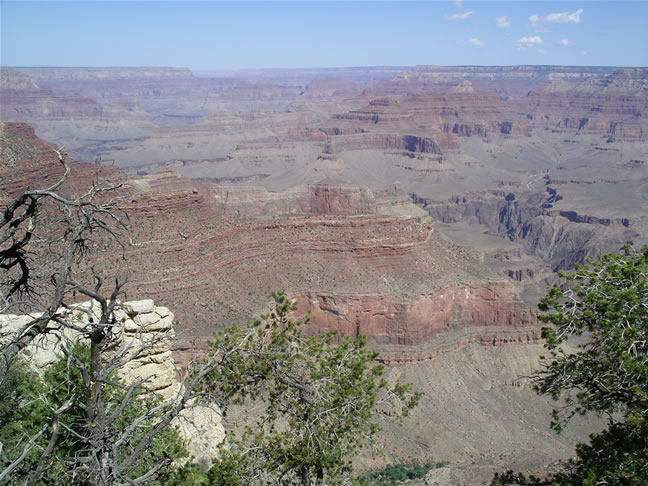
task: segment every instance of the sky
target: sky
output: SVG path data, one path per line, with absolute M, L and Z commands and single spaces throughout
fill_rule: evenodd
M 458 0 L 428 1 L 298 1 L 286 2 L 264 1 L 116 1 L 108 0 L 62 1 L 0 0 L 0 66 L 176 66 L 199 70 L 373 66 L 452 65 L 509 65 L 532 64 L 622 66 L 648 66 L 648 1 L 480 1 Z

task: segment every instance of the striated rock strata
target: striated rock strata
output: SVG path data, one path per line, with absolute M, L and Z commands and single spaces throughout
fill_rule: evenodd
M 381 98 L 370 101 L 368 106 L 362 109 L 334 115 L 331 120 L 346 126 L 364 126 L 373 130 L 386 128 L 399 129 L 406 127 L 422 127 L 439 133 L 452 133 L 458 136 L 480 135 L 485 137 L 488 133 L 515 134 L 528 134 L 530 130 L 530 123 L 528 119 L 514 112 L 512 106 L 504 102 L 495 94 L 474 91 L 454 90 L 448 92 L 433 94 L 411 93 L 402 98 Z
M 377 210 L 376 202 L 372 192 L 368 187 L 343 185 L 330 181 L 325 180 L 321 182 L 281 192 L 271 192 L 261 187 L 250 187 L 215 185 L 210 187 L 211 194 L 210 205 L 219 212 L 229 215 L 248 217 L 258 217 L 272 215 L 288 215 L 329 214 L 346 215 L 375 214 Z
M 177 311 L 177 346 L 186 348 L 193 339 L 203 340 L 216 329 L 233 322 L 243 322 L 268 308 L 270 291 L 284 288 L 290 295 L 305 296 L 304 310 L 312 306 L 310 301 L 321 296 L 334 312 L 323 310 L 317 303 L 312 322 L 319 329 L 335 327 L 351 334 L 366 332 L 375 346 L 402 345 L 436 340 L 438 335 L 466 327 L 487 327 L 499 330 L 518 329 L 524 337 L 535 319 L 516 296 L 512 284 L 485 269 L 475 254 L 452 245 L 434 231 L 427 218 L 377 215 L 373 192 L 365 188 L 334 185 L 324 180 L 298 191 L 293 201 L 304 201 L 300 214 L 299 204 L 291 208 L 296 214 L 285 214 L 293 202 L 281 203 L 279 198 L 255 215 L 245 208 L 255 207 L 256 194 L 240 195 L 239 202 L 226 202 L 236 191 L 220 193 L 225 210 L 218 211 L 218 189 L 165 173 L 134 179 L 124 179 L 120 206 L 130 217 L 134 243 L 126 248 L 126 261 L 111 253 L 94 254 L 92 265 L 109 276 L 130 276 L 127 291 L 153 299 Z M 7 126 L 12 147 L 31 144 L 33 133 L 16 134 Z M 20 160 L 27 170 L 36 163 L 31 159 Z M 7 177 L 20 172 L 5 166 Z M 239 215 L 227 212 L 240 207 Z M 511 340 L 508 331 L 503 339 Z
M 533 326 L 537 324 L 535 317 L 507 282 L 489 282 L 439 288 L 434 292 L 405 299 L 398 299 L 394 296 L 308 294 L 297 298 L 302 308 L 311 310 L 311 317 L 318 330 L 338 329 L 350 336 L 369 335 L 377 345 L 414 345 L 428 341 L 439 332 L 454 330 L 463 326 L 486 327 L 502 327 Z
M 550 84 L 539 91 L 533 91 L 516 102 L 520 110 L 525 112 L 541 126 L 547 126 L 557 131 L 574 132 L 581 134 L 590 134 L 605 135 L 610 143 L 617 139 L 638 140 L 645 140 L 648 135 L 648 125 L 645 114 L 648 109 L 648 69 L 626 69 L 617 70 L 605 77 L 588 79 L 576 85 L 565 87 Z
M 442 352 L 453 351 L 471 343 L 478 343 L 492 346 L 510 343 L 537 343 L 541 339 L 536 317 L 507 282 L 490 282 L 456 286 L 441 287 L 427 294 L 406 298 L 390 295 L 327 295 L 310 293 L 298 296 L 297 300 L 300 308 L 310 310 L 311 323 L 306 332 L 318 332 L 335 329 L 351 336 L 367 335 L 375 347 L 381 350 L 380 362 L 393 364 L 428 360 Z

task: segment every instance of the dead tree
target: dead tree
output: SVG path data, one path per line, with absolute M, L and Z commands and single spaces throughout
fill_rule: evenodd
M 171 422 L 185 409 L 203 403 L 204 378 L 237 352 L 248 337 L 203 361 L 190 363 L 180 381 L 176 394 L 169 400 L 156 399 L 147 390 L 148 377 L 126 384 L 116 378 L 116 372 L 155 345 L 155 341 L 141 339 L 135 342 L 124 340 L 117 311 L 126 280 L 116 278 L 107 289 L 103 276 L 88 263 L 94 250 L 104 251 L 112 244 L 125 256 L 125 246 L 130 242 L 129 219 L 118 211 L 117 185 L 95 183 L 80 197 L 66 197 L 61 189 L 71 173 L 62 151 L 57 151 L 59 163 L 66 169 L 63 176 L 54 184 L 44 189 L 27 189 L 9 201 L 0 216 L 0 314 L 31 314 L 32 318 L 12 335 L 0 349 L 0 385 L 5 380 L 24 349 L 41 336 L 57 335 L 67 371 L 60 384 L 68 391 L 56 404 L 44 393 L 38 399 L 48 410 L 46 420 L 29 434 L 12 444 L 0 444 L 0 483 L 34 485 L 46 481 L 53 470 L 57 470 L 56 484 L 120 485 L 138 485 L 159 478 L 177 457 L 163 447 L 155 450 L 155 441 L 169 433 Z M 75 303 L 86 299 L 93 303 L 85 311 Z M 79 355 L 77 344 L 84 342 L 86 356 Z M 80 312 L 87 312 L 87 318 L 81 321 L 74 316 Z
M 57 150 L 58 160 L 65 170 L 63 175 L 55 184 L 43 189 L 28 189 L 9 201 L 0 217 L 0 313 L 30 313 L 36 316 L 10 339 L 9 343 L 2 348 L 0 356 L 0 384 L 4 380 L 14 358 L 38 336 L 46 333 L 57 326 L 64 326 L 65 322 L 60 322 L 60 314 L 70 297 L 78 292 L 85 293 L 86 288 L 79 284 L 79 266 L 87 257 L 91 247 L 101 239 L 121 245 L 125 235 L 129 235 L 127 220 L 116 212 L 116 198 L 110 198 L 120 186 L 95 183 L 82 195 L 74 198 L 65 198 L 59 190 L 69 177 L 70 171 L 65 154 Z M 91 282 L 97 275 L 90 275 Z

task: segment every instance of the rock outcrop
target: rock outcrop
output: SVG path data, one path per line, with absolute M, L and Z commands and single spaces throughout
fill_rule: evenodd
M 590 258 L 605 252 L 618 251 L 626 243 L 635 239 L 638 235 L 633 228 L 632 220 L 627 218 L 604 218 L 579 214 L 574 211 L 562 211 L 551 208 L 556 196 L 551 190 L 547 193 L 523 193 L 516 196 L 511 193 L 491 191 L 483 193 L 454 197 L 447 201 L 432 201 L 413 196 L 429 213 L 435 219 L 449 223 L 460 222 L 483 225 L 493 234 L 521 243 L 528 254 L 539 256 L 555 269 L 570 268 L 576 263 L 583 263 L 586 258 Z
M 350 336 L 367 335 L 375 345 L 401 345 L 405 347 L 429 343 L 433 346 L 434 338 L 438 333 L 456 330 L 463 327 L 488 328 L 496 334 L 497 329 L 514 329 L 525 335 L 538 331 L 536 317 L 522 301 L 508 282 L 490 282 L 482 284 L 476 283 L 469 285 L 441 287 L 426 295 L 414 296 L 408 299 L 399 299 L 394 296 L 333 295 L 315 294 L 300 295 L 297 300 L 300 308 L 310 310 L 312 322 L 317 331 L 336 329 Z M 489 344 L 493 344 L 493 333 L 486 339 Z
M 211 197 L 209 201 L 212 208 L 227 215 L 242 217 L 263 217 L 283 215 L 348 215 L 375 214 L 377 210 L 376 202 L 372 192 L 368 187 L 343 185 L 335 182 L 325 180 L 302 187 L 297 187 L 289 191 L 271 192 L 261 187 L 254 187 L 215 185 L 210 187 Z
M 520 110 L 529 114 L 538 125 L 548 127 L 560 131 L 588 134 L 605 135 L 610 142 L 620 139 L 635 140 L 645 140 L 648 135 L 648 124 L 644 115 L 648 109 L 648 69 L 619 69 L 606 76 L 587 79 L 567 89 L 557 88 L 552 84 L 539 91 L 533 91 L 516 102 Z
M 181 391 L 172 351 L 175 335 L 173 324 L 174 314 L 165 307 L 156 306 L 151 299 L 121 303 L 115 308 L 114 317 L 119 325 L 117 353 L 123 353 L 123 365 L 117 369 L 118 376 L 126 383 L 143 381 L 143 387 L 166 401 L 173 401 Z M 173 421 L 185 440 L 187 447 L 197 460 L 209 462 L 217 453 L 218 444 L 224 440 L 224 432 L 221 414 L 217 406 L 194 405 L 186 409 Z M 38 336 L 23 352 L 29 365 L 38 372 L 53 364 L 63 356 L 62 346 L 70 347 L 70 343 L 83 342 L 86 338 L 74 329 L 64 327 L 60 330 Z M 87 328 L 100 317 L 100 308 L 97 302 L 86 302 L 72 305 L 61 311 L 63 318 L 78 328 Z M 0 314 L 0 344 L 8 341 L 38 314 L 22 315 Z
M 174 315 L 167 308 L 156 306 L 150 298 L 141 301 L 125 302 L 115 309 L 115 318 L 120 325 L 119 343 L 128 350 L 124 359 L 125 365 L 118 370 L 121 379 L 128 382 L 147 380 L 144 387 L 166 400 L 172 399 L 178 390 L 178 384 L 176 380 L 176 370 L 171 350 L 175 334 L 173 327 Z M 63 354 L 62 346 L 69 346 L 69 342 L 83 342 L 84 338 L 81 334 L 68 328 L 39 336 L 24 350 L 31 366 L 37 371 L 54 364 Z M 87 302 L 72 305 L 69 309 L 61 311 L 64 320 L 68 320 L 76 327 L 84 328 L 89 327 L 89 323 L 99 318 L 100 309 L 98 303 Z M 25 325 L 40 314 L 18 315 L 0 314 L 0 339 L 6 342 Z
M 14 196 L 26 188 L 44 188 L 51 185 L 62 177 L 65 171 L 64 167 L 59 163 L 58 158 L 53 146 L 36 137 L 33 127 L 25 123 L 10 123 L 0 122 L 0 184 L 0 202 L 4 198 Z M 100 181 L 106 184 L 117 186 L 125 182 L 126 176 L 114 167 L 80 163 L 70 159 L 69 164 L 74 174 L 59 191 L 66 196 L 86 190 L 93 181 Z M 122 187 L 116 191 L 115 196 L 121 196 L 126 193 Z

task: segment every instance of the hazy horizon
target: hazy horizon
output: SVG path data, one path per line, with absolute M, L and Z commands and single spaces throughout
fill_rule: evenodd
M 232 69 L 193 69 L 187 66 L 169 65 L 117 65 L 95 66 L 41 65 L 8 65 L 0 64 L 1 68 L 32 69 L 87 69 L 91 70 L 108 69 L 186 69 L 194 73 L 232 73 L 248 71 L 306 71 L 311 70 L 319 72 L 329 70 L 365 70 L 378 68 L 407 70 L 421 67 L 474 68 L 489 67 L 506 68 L 523 67 L 527 66 L 535 68 L 550 67 L 602 68 L 635 69 L 646 69 L 646 66 L 618 65 L 580 65 L 558 64 L 418 64 L 409 66 L 393 65 L 340 66 L 283 67 L 255 67 Z

